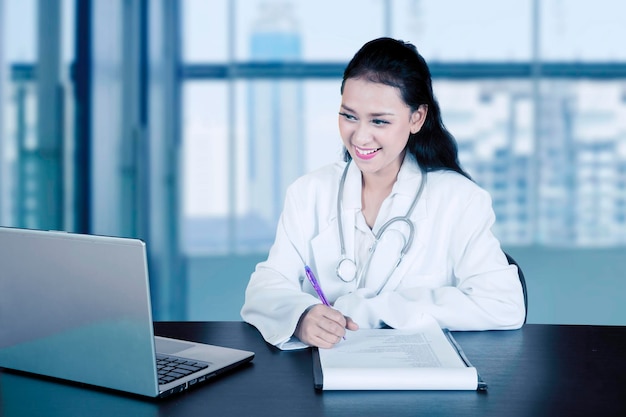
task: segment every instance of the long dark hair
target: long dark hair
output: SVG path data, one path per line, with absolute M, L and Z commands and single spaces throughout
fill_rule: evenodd
M 443 125 L 439 106 L 433 94 L 431 75 L 427 64 L 413 44 L 390 38 L 383 37 L 368 42 L 356 53 L 345 69 L 341 86 L 342 95 L 346 80 L 353 78 L 363 78 L 373 82 L 385 84 L 399 89 L 405 103 L 414 111 L 418 109 L 420 105 L 427 105 L 428 109 L 426 119 L 420 131 L 414 134 L 410 134 L 407 146 L 407 151 L 414 155 L 421 168 L 427 171 L 442 170 L 447 169 L 455 171 L 468 178 L 471 178 L 460 166 L 456 141 Z M 346 161 L 351 158 L 346 149 L 343 156 Z

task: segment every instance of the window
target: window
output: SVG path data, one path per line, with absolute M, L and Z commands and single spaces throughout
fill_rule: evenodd
M 245 286 L 255 264 L 266 257 L 282 207 L 286 188 L 296 177 L 341 158 L 341 144 L 337 127 L 340 81 L 345 64 L 365 41 L 385 35 L 413 42 L 429 63 L 445 124 L 457 139 L 461 163 L 475 181 L 491 193 L 497 218 L 494 231 L 508 251 L 515 247 L 517 261 L 558 253 L 554 268 L 560 271 L 577 263 L 607 258 L 606 265 L 615 265 L 626 242 L 626 53 L 620 40 L 626 38 L 625 5 L 609 0 L 597 0 L 592 8 L 583 0 L 478 0 L 470 3 L 450 0 L 347 0 L 343 1 L 249 0 L 113 1 L 107 0 L 44 2 L 32 0 L 0 0 L 0 96 L 3 102 L 0 120 L 0 225 L 73 230 L 146 238 L 148 244 L 156 319 L 238 319 Z M 55 163 L 46 165 L 42 156 L 44 132 L 51 128 L 56 132 L 51 148 Z M 561 279 L 553 270 L 540 271 L 538 280 Z M 50 177 L 57 181 L 52 189 L 44 186 Z M 79 67 L 87 55 L 91 68 Z M 97 155 L 94 162 L 76 155 Z M 578 267 L 567 278 L 575 279 Z
M 504 3 L 490 0 L 468 3 L 442 1 L 376 1 L 332 2 L 213 2 L 220 5 L 209 10 L 205 1 L 188 0 L 183 3 L 183 56 L 186 129 L 182 138 L 190 163 L 186 164 L 183 217 L 185 250 L 190 253 L 245 253 L 267 250 L 271 243 L 287 185 L 298 176 L 341 157 L 341 144 L 336 128 L 336 110 L 340 99 L 338 91 L 343 67 L 362 43 L 377 36 L 389 35 L 414 42 L 430 64 L 444 122 L 457 139 L 461 163 L 478 183 L 491 193 L 498 218 L 495 231 L 504 245 L 624 245 L 626 236 L 615 231 L 625 227 L 607 209 L 624 196 L 618 184 L 626 156 L 621 152 L 625 128 L 626 67 L 609 62 L 626 56 L 618 42 L 606 42 L 600 52 L 590 40 L 578 35 L 582 20 L 594 22 L 596 31 L 626 32 L 606 9 L 597 6 L 591 13 L 582 3 L 516 1 Z M 598 233 L 589 217 L 608 214 L 615 222 Z M 604 187 L 581 191 L 600 179 L 579 176 L 587 167 L 603 177 Z M 583 207 L 600 198 L 614 202 L 591 210 Z M 205 38 L 225 40 L 207 45 Z M 213 22 L 207 30 L 201 28 L 205 20 Z M 356 21 L 369 23 L 365 25 L 349 24 Z

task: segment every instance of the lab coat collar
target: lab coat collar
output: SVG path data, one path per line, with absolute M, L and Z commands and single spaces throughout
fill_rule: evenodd
M 342 201 L 343 209 L 361 209 L 361 203 L 362 181 L 362 175 L 356 163 L 351 162 L 347 174 L 343 192 L 344 193 Z
M 414 156 L 407 152 L 399 172 L 397 180 L 392 189 L 392 194 L 398 194 L 409 197 L 412 201 L 417 191 L 416 184 L 420 184 L 421 178 L 423 174 Z

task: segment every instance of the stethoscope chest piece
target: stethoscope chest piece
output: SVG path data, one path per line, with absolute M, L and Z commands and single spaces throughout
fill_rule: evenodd
M 344 256 L 337 265 L 336 270 L 336 275 L 343 281 L 347 283 L 354 281 L 357 275 L 357 269 L 356 265 L 354 261 Z

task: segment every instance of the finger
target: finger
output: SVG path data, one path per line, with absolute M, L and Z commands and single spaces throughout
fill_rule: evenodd
M 325 317 L 338 325 L 339 327 L 344 328 L 346 327 L 346 319 L 340 311 L 334 309 L 330 307 L 323 311 L 324 317 Z
M 326 332 L 322 332 L 317 335 L 316 340 L 316 345 L 319 347 L 330 348 L 339 342 L 342 338 L 342 337 L 332 333 Z
M 353 321 L 350 317 L 345 317 L 346 321 L 346 325 L 345 327 L 349 330 L 355 331 L 359 329 L 359 327 L 357 323 Z
M 331 348 L 336 344 L 328 342 L 324 339 L 316 338 L 309 345 L 324 349 L 329 349 Z
M 345 325 L 343 325 L 334 320 L 325 317 L 318 322 L 318 327 L 319 326 L 321 330 L 329 335 L 325 340 L 332 341 L 332 338 L 337 337 L 343 337 L 345 333 Z

